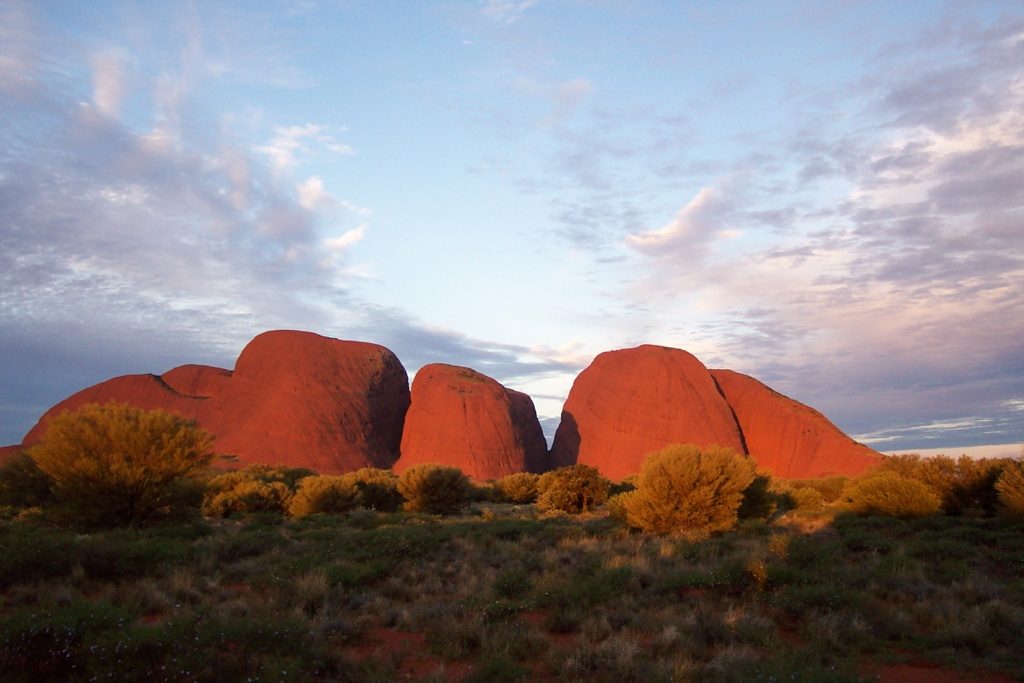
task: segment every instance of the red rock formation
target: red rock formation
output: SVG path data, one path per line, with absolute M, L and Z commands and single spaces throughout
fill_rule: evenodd
M 202 399 L 180 394 L 170 387 L 159 376 L 148 374 L 139 374 L 116 377 L 82 390 L 65 399 L 46 411 L 40 419 L 24 438 L 23 442 L 26 447 L 38 443 L 52 418 L 66 411 L 74 410 L 86 404 L 115 402 L 126 403 L 142 409 L 162 409 L 177 413 L 189 419 L 196 419 Z
M 338 473 L 369 466 L 387 469 L 397 460 L 405 414 L 409 404 L 408 374 L 392 352 L 376 344 L 333 339 L 307 332 L 275 331 L 258 335 L 245 347 L 238 359 L 231 380 L 212 397 L 200 412 L 199 423 L 217 435 L 216 449 L 220 453 L 237 454 L 242 461 L 272 463 L 313 468 L 322 473 Z
M 604 476 L 617 481 L 638 472 L 645 456 L 672 443 L 692 443 L 700 446 L 723 445 L 745 453 L 743 441 L 733 414 L 705 366 L 691 354 L 681 350 L 649 345 L 602 353 L 576 378 L 564 407 L 561 422 L 556 432 L 551 456 L 554 467 L 581 463 L 597 467 Z
M 431 364 L 420 369 L 413 380 L 410 408 L 406 418 L 401 447 L 401 456 L 393 468 L 399 472 L 417 464 L 434 463 L 461 468 L 468 476 L 478 480 L 494 479 L 517 472 L 546 470 L 547 446 L 530 396 L 506 388 L 494 380 L 471 369 L 443 364 Z
M 760 467 L 781 478 L 813 478 L 836 475 L 855 476 L 879 464 L 884 456 L 852 440 L 816 410 L 780 394 L 752 377 L 729 370 L 711 370 L 712 375 L 735 413 L 750 453 Z
M 175 368 L 163 374 L 161 378 L 169 387 L 181 394 L 196 397 L 212 397 L 221 391 L 229 382 L 232 376 L 230 371 L 219 368 L 203 365 L 187 364 Z
M 374 344 L 336 340 L 307 332 L 275 331 L 258 335 L 240 353 L 234 373 L 214 367 L 187 365 L 176 368 L 163 375 L 132 375 L 119 377 L 82 390 L 48 410 L 24 440 L 26 446 L 38 442 L 52 416 L 87 403 L 117 401 L 148 409 L 161 408 L 189 417 L 216 436 L 216 452 L 237 456 L 242 463 L 254 462 L 311 468 L 324 473 L 342 472 L 368 466 L 387 468 L 396 460 L 409 398 L 408 378 L 397 358 L 388 349 Z

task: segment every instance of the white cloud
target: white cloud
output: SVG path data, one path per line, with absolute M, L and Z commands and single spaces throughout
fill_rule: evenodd
M 538 4 L 538 0 L 486 0 L 482 12 L 488 18 L 498 23 L 508 25 L 517 21 L 532 7 Z
M 343 252 L 364 239 L 368 226 L 365 222 L 357 227 L 347 231 L 337 237 L 329 238 L 324 241 L 325 246 L 333 252 Z
M 709 245 L 718 239 L 736 237 L 739 233 L 727 224 L 735 210 L 733 200 L 720 188 L 704 187 L 676 213 L 673 219 L 661 228 L 627 236 L 626 245 L 650 257 L 681 259 L 689 263 L 701 262 L 706 253 Z
M 314 148 L 322 149 L 340 155 L 351 155 L 355 153 L 352 147 L 337 141 L 326 126 L 310 123 L 302 125 L 276 127 L 274 137 L 265 145 L 259 146 L 254 149 L 270 157 L 276 171 L 280 173 L 289 172 L 299 164 L 299 154 L 309 153 Z
M 123 54 L 115 50 L 105 50 L 94 53 L 90 58 L 93 74 L 93 101 L 98 110 L 108 116 L 116 118 L 120 114 L 120 109 L 126 93 L 128 74 L 127 66 Z

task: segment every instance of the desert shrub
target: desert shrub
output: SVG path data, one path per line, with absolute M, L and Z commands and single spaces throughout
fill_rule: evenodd
M 856 513 L 884 515 L 898 517 L 920 517 L 938 513 L 941 508 L 941 499 L 934 489 L 919 480 L 897 474 L 890 470 L 870 474 L 854 481 L 848 487 L 844 495 L 847 507 Z
M 848 477 L 837 476 L 814 479 L 792 480 L 786 480 L 784 488 L 788 493 L 800 489 L 812 489 L 819 492 L 821 495 L 822 502 L 827 504 L 839 500 L 849 481 Z
M 819 510 L 824 507 L 824 499 L 820 489 L 809 487 L 795 488 L 788 494 L 792 502 L 794 509 L 810 511 Z
M 957 515 L 973 510 L 991 514 L 997 510 L 997 495 L 995 484 L 1008 461 L 1003 459 L 974 459 L 964 455 L 957 459 L 943 455 L 925 458 L 914 453 L 887 457 L 879 469 L 917 480 L 929 486 L 940 496 L 942 510 L 949 514 Z
M 433 464 L 421 464 L 409 468 L 399 477 L 398 490 L 406 500 L 406 510 L 440 514 L 452 514 L 463 508 L 470 501 L 471 485 L 467 476 L 458 468 L 444 466 Z
M 540 511 L 560 511 L 572 514 L 577 514 L 588 511 L 607 500 L 610 482 L 600 474 L 596 468 L 586 465 L 578 464 L 553 470 L 542 475 L 538 481 L 538 495 L 536 505 Z
M 286 482 L 290 481 L 300 481 L 305 478 L 289 478 L 294 471 L 281 467 L 272 467 L 264 465 L 251 465 L 245 469 L 224 473 L 214 477 L 208 482 L 206 495 L 202 504 L 202 511 L 204 515 L 212 517 L 227 517 L 235 513 L 274 512 L 283 513 L 287 510 L 293 491 Z
M 1001 508 L 1007 515 L 1024 519 L 1024 462 L 1009 463 L 1004 469 L 995 486 L 998 493 L 998 498 Z
M 383 512 L 392 512 L 398 509 L 402 502 L 402 496 L 398 489 L 398 477 L 393 471 L 374 468 L 362 468 L 355 471 L 347 473 L 342 477 L 356 486 L 360 494 L 361 506 Z
M 540 475 L 526 472 L 509 474 L 497 480 L 495 486 L 505 500 L 512 503 L 522 504 L 535 502 L 537 497 L 537 489 Z
M 618 493 L 609 497 L 606 503 L 606 508 L 611 518 L 623 524 L 627 524 L 627 516 L 628 502 L 635 493 L 635 489 L 633 490 Z
M 775 496 L 770 489 L 772 482 L 770 477 L 766 475 L 757 475 L 742 493 L 742 500 L 737 515 L 741 519 L 766 519 L 774 513 L 778 506 Z
M 311 514 L 322 513 L 335 514 L 348 512 L 361 504 L 361 494 L 354 482 L 342 476 L 317 475 L 304 478 L 300 481 L 297 490 L 288 502 L 288 513 L 294 517 L 303 517 Z
M 749 459 L 728 448 L 712 447 L 702 450 L 692 445 L 674 445 L 647 456 L 642 466 L 635 494 L 627 500 L 627 523 L 631 526 L 653 533 L 675 533 L 691 539 L 705 538 L 712 533 L 733 527 L 736 523 L 744 492 L 755 479 L 754 466 Z
M 53 497 L 49 479 L 39 468 L 31 457 L 22 452 L 0 467 L 0 506 L 9 506 L 16 509 L 39 507 L 46 507 L 52 503 Z
M 67 575 L 71 571 L 76 547 L 75 538 L 70 532 L 43 527 L 19 524 L 11 524 L 0 529 L 0 546 L 3 550 L 0 554 L 0 589 L 19 583 L 36 582 L 50 578 Z
M 66 412 L 53 419 L 39 444 L 28 451 L 38 468 L 50 479 L 55 510 L 60 518 L 76 525 L 93 526 L 141 524 L 178 511 L 191 503 L 193 490 L 185 483 L 212 460 L 212 436 L 181 417 L 161 410 L 141 410 L 125 404 L 88 404 L 74 412 Z

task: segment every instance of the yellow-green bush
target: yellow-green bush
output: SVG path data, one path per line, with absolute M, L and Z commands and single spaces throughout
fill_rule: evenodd
M 318 475 L 304 478 L 299 482 L 298 487 L 288 504 L 288 513 L 295 518 L 320 513 L 336 514 L 345 513 L 361 505 L 362 501 L 361 493 L 352 478 L 341 476 Z
M 751 460 L 728 448 L 720 447 L 701 448 L 687 444 L 671 446 L 647 456 L 641 468 L 636 491 L 626 502 L 626 519 L 630 526 L 650 532 L 675 534 L 691 539 L 700 539 L 735 526 L 744 492 L 755 479 L 755 469 Z
M 958 515 L 972 510 L 991 514 L 996 511 L 998 494 L 994 486 L 1001 472 L 1009 461 L 1004 459 L 974 459 L 965 455 L 956 459 L 943 455 L 925 458 L 914 453 L 887 457 L 877 471 L 886 471 L 917 480 L 929 486 L 940 496 L 942 510 L 949 514 Z
M 941 498 L 935 490 L 920 480 L 898 474 L 892 471 L 877 471 L 852 481 L 847 488 L 843 496 L 847 508 L 859 514 L 873 514 L 900 517 L 920 517 L 938 513 L 941 509 Z
M 589 511 L 607 500 L 610 487 L 610 481 L 599 474 L 596 468 L 581 464 L 556 469 L 541 475 L 538 481 L 538 493 L 536 505 L 541 512 L 558 511 L 575 514 Z
M 607 510 L 610 517 L 624 524 L 627 524 L 627 514 L 628 502 L 632 496 L 636 493 L 635 489 L 613 494 L 608 498 L 605 504 Z
M 360 493 L 360 506 L 382 512 L 392 512 L 398 509 L 402 502 L 402 496 L 398 489 L 398 477 L 393 471 L 367 467 L 344 474 L 343 478 L 354 485 Z
M 537 497 L 537 489 L 540 475 L 526 472 L 509 474 L 497 480 L 495 486 L 505 501 L 513 503 L 522 504 L 535 502 Z
M 308 476 L 309 470 L 288 469 L 282 466 L 270 466 L 259 464 L 253 464 L 242 470 L 223 473 L 212 478 L 207 485 L 207 491 L 202 504 L 203 515 L 214 517 L 227 517 L 235 513 L 270 512 L 285 513 L 295 489 L 288 482 L 300 482 Z
M 162 410 L 141 410 L 125 404 L 87 404 L 76 411 L 65 412 L 52 419 L 39 444 L 29 449 L 29 455 L 49 481 L 54 497 L 54 511 L 57 517 L 77 525 L 92 526 L 139 524 L 182 511 L 194 502 L 194 488 L 189 480 L 212 460 L 212 436 L 184 418 Z
M 822 509 L 824 506 L 824 497 L 819 489 L 810 487 L 802 487 L 794 489 L 788 494 L 794 506 L 797 510 L 813 511 Z
M 1010 516 L 1024 518 L 1024 463 L 1018 462 L 1011 462 L 1005 466 L 995 486 L 998 493 L 1000 506 L 1003 512 Z
M 406 500 L 405 510 L 441 514 L 452 514 L 458 512 L 469 503 L 472 491 L 472 487 L 467 476 L 459 468 L 430 464 L 421 464 L 410 468 L 399 476 L 398 490 Z

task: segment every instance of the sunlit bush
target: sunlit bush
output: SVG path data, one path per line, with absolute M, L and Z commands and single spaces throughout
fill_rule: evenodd
M 120 525 L 145 523 L 181 511 L 195 501 L 195 488 L 189 479 L 212 460 L 212 436 L 184 418 L 161 410 L 142 410 L 123 404 L 89 404 L 75 411 L 62 413 L 51 421 L 40 443 L 29 450 L 30 457 L 49 480 L 57 518 L 77 525 Z
M 359 489 L 353 480 L 344 476 L 319 475 L 303 478 L 299 483 L 296 491 L 288 503 L 288 513 L 295 518 L 320 513 L 336 514 L 348 512 L 361 505 L 362 498 Z
M 941 509 L 941 498 L 933 488 L 914 478 L 903 476 L 891 471 L 882 471 L 872 473 L 851 482 L 844 494 L 845 504 L 848 509 L 860 514 L 873 514 L 900 517 L 920 517 L 938 513 Z
M 596 468 L 580 464 L 571 466 L 559 468 L 543 474 L 538 481 L 538 493 L 536 505 L 541 512 L 558 511 L 574 514 L 586 512 L 607 501 L 610 485 L 609 480 L 600 475 Z
M 753 462 L 729 448 L 713 447 L 701 449 L 693 445 L 674 445 L 647 456 L 642 466 L 635 493 L 626 501 L 626 519 L 630 526 L 650 532 L 676 534 L 691 539 L 700 539 L 735 526 L 744 492 L 756 478 Z
M 430 464 L 421 464 L 410 468 L 399 476 L 398 490 L 406 500 L 405 506 L 406 510 L 438 514 L 451 514 L 459 511 L 468 504 L 472 491 L 468 477 L 459 468 Z
M 402 502 L 402 496 L 398 489 L 398 477 L 393 471 L 374 468 L 363 468 L 342 475 L 345 480 L 353 484 L 358 490 L 360 494 L 360 506 L 382 512 L 392 512 L 398 509 Z
M 296 485 L 311 474 L 310 470 L 253 464 L 242 470 L 223 473 L 212 478 L 207 485 L 207 491 L 202 506 L 203 515 L 213 517 L 228 517 L 235 513 L 276 512 L 283 513 L 287 510 Z
M 1024 463 L 1016 462 L 1006 465 L 995 486 L 998 493 L 1000 505 L 1005 514 L 1019 518 L 1024 518 Z
M 532 503 L 536 501 L 538 484 L 541 475 L 525 472 L 508 475 L 497 480 L 495 486 L 506 501 L 519 504 Z

